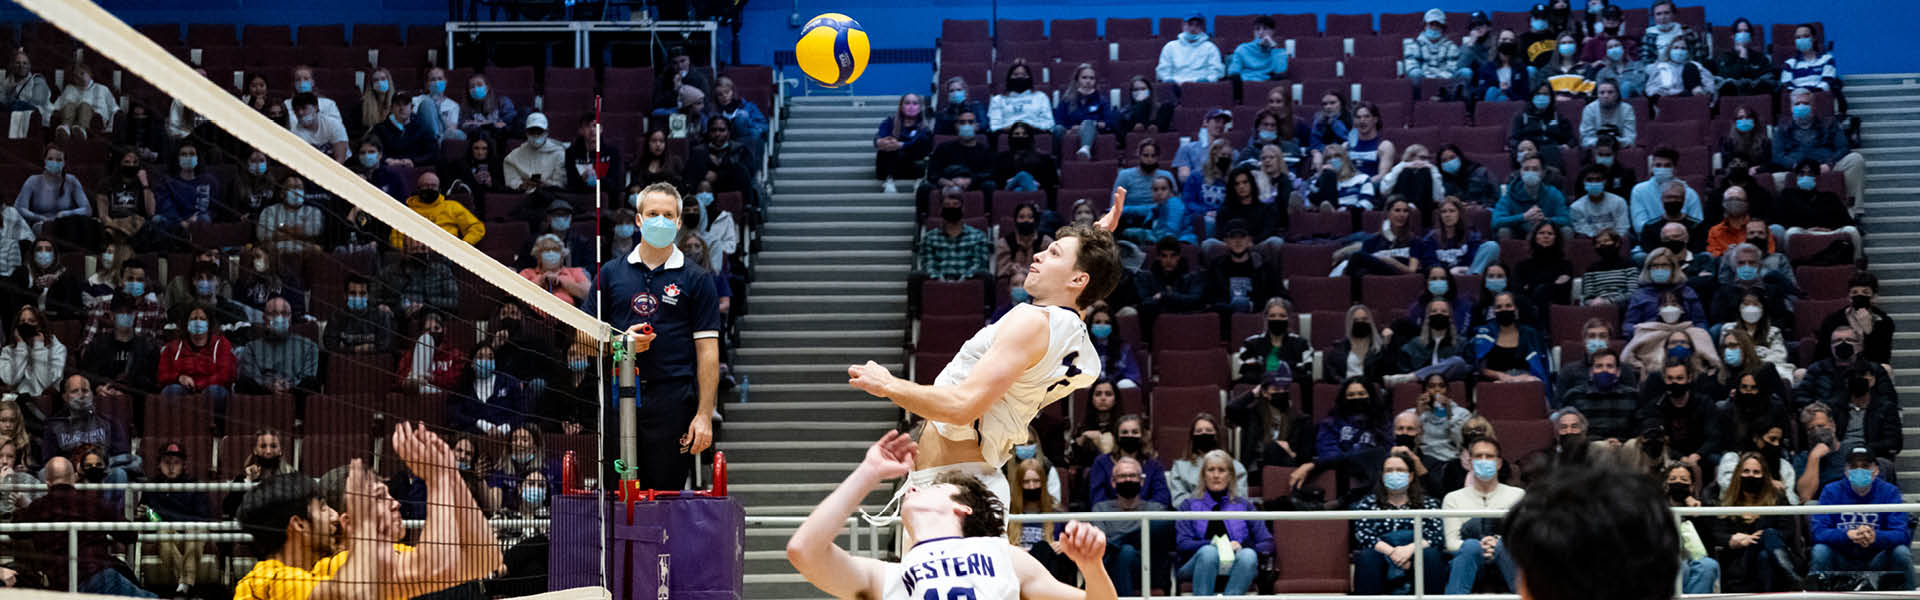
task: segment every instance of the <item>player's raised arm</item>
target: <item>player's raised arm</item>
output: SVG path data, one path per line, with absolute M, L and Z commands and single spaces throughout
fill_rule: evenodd
M 872 559 L 853 556 L 833 542 L 863 498 L 880 482 L 904 475 L 913 468 L 916 446 L 910 436 L 898 431 L 891 431 L 868 449 L 865 459 L 837 488 L 812 511 L 787 544 L 787 557 L 796 570 L 817 588 L 837 598 L 879 598 L 883 591 L 884 564 Z
M 970 423 L 984 415 L 993 404 L 1004 396 L 1020 374 L 1037 363 L 1045 354 L 1049 341 L 1049 329 L 1046 315 L 1040 311 L 1025 310 L 1008 312 L 999 324 L 990 347 L 960 384 L 949 386 L 922 385 L 894 377 L 883 367 L 873 362 L 848 368 L 849 384 L 872 395 L 889 399 L 907 411 L 934 421 L 956 424 Z
M 1114 190 L 1109 211 L 1095 223 L 1096 227 L 1105 231 L 1112 232 L 1117 231 L 1124 206 L 1127 192 L 1125 188 L 1116 186 Z
M 397 426 L 391 440 L 393 449 L 414 475 L 423 479 L 427 488 L 427 512 L 420 543 L 415 552 L 402 554 L 395 560 L 399 577 L 392 578 L 396 584 L 387 590 L 387 597 L 409 598 L 434 592 L 469 581 L 486 578 L 502 560 L 498 542 L 453 465 L 458 464 L 452 450 L 437 436 L 423 427 L 402 423 Z
M 1043 600 L 1113 600 L 1117 598 L 1117 591 L 1104 567 L 1103 556 L 1107 541 L 1103 532 L 1087 523 L 1075 521 L 1067 523 L 1058 542 L 1060 552 L 1074 562 L 1081 572 L 1085 581 L 1085 590 L 1079 589 L 1055 579 L 1047 569 L 1029 554 L 1016 550 L 1012 552 L 1016 573 L 1021 582 L 1021 596 L 1026 599 Z

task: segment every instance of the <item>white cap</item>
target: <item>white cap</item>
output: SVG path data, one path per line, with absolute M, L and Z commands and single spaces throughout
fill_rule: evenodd
M 543 113 L 536 112 L 528 115 L 525 120 L 524 128 L 529 129 L 538 128 L 544 130 L 548 129 L 548 117 Z
M 1441 9 L 1435 8 L 1425 12 L 1423 23 L 1439 23 L 1444 26 L 1446 23 L 1446 15 Z

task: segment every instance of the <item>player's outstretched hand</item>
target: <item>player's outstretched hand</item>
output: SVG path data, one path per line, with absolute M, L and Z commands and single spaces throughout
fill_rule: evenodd
M 869 361 L 862 365 L 853 365 L 848 368 L 849 384 L 876 397 L 886 398 L 886 392 L 895 379 L 885 367 L 873 361 Z
M 1088 523 L 1077 521 L 1070 521 L 1065 527 L 1059 541 L 1059 550 L 1074 562 L 1082 565 L 1091 564 L 1096 566 L 1102 564 L 1103 556 L 1107 544 L 1104 532 Z
M 1124 187 L 1115 187 L 1109 211 L 1095 223 L 1096 227 L 1111 232 L 1116 231 L 1120 222 L 1120 216 L 1122 212 L 1127 191 Z
M 889 431 L 884 437 L 869 448 L 863 461 L 862 468 L 872 470 L 882 481 L 905 475 L 913 469 L 918 446 L 908 434 L 898 431 Z
M 395 453 L 415 476 L 425 479 L 432 479 L 442 474 L 442 470 L 450 470 L 455 464 L 451 451 L 431 432 L 422 424 L 417 426 L 412 423 L 403 422 L 396 425 L 391 441 L 391 445 Z

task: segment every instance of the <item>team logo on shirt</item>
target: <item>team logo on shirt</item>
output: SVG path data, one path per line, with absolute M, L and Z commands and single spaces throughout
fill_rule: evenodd
M 670 283 L 663 288 L 664 296 L 663 301 L 670 305 L 677 305 L 679 298 L 681 289 L 675 284 Z
M 642 292 L 635 295 L 631 303 L 631 307 L 634 314 L 642 319 L 651 319 L 657 311 L 658 307 L 658 300 L 650 293 L 646 292 Z

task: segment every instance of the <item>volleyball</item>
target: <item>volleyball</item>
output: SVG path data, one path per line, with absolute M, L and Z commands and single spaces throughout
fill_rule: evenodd
M 800 37 L 795 46 L 795 61 L 804 73 L 825 87 L 840 87 L 851 83 L 860 77 L 868 63 L 870 50 L 869 39 L 859 23 L 846 15 L 835 13 L 825 13 L 812 18 L 802 28 Z

